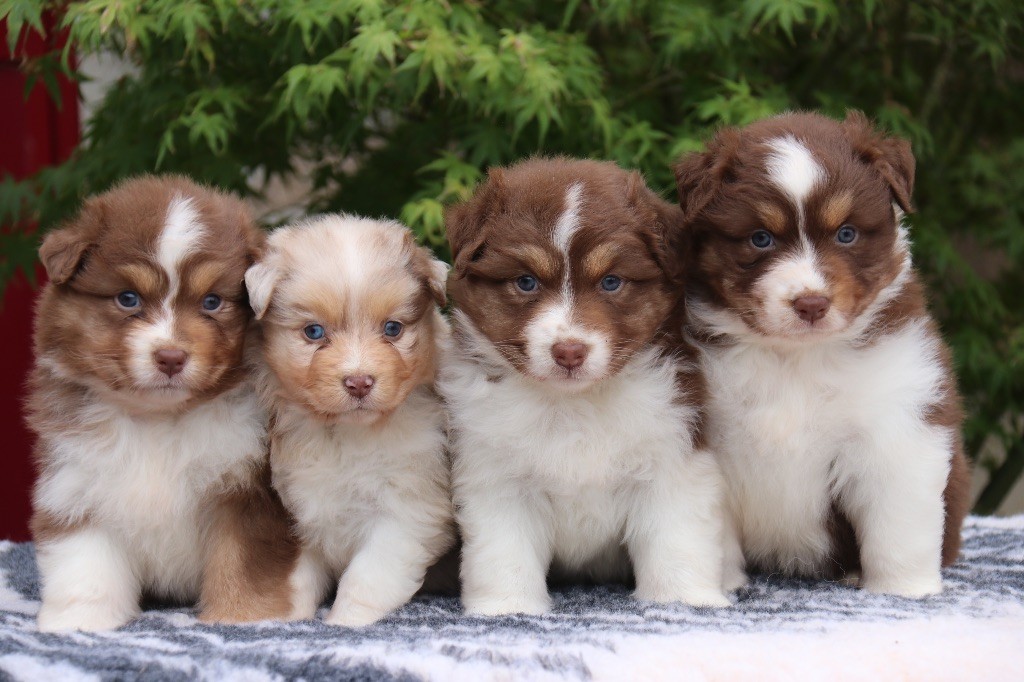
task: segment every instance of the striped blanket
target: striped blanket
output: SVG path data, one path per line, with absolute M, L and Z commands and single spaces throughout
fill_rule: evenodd
M 200 625 L 191 609 L 152 609 L 131 625 L 112 633 L 58 635 L 37 633 L 33 621 L 39 606 L 39 588 L 32 545 L 0 542 L 0 679 L 33 680 L 181 679 L 240 680 L 319 679 L 354 680 L 381 679 L 644 679 L 873 680 L 884 679 L 941 680 L 949 679 L 1024 680 L 1024 516 L 1004 519 L 972 518 L 967 521 L 962 559 L 945 573 L 945 593 L 919 601 L 871 595 L 843 585 L 758 575 L 740 595 L 734 608 L 719 610 L 637 604 L 622 587 L 575 587 L 555 592 L 553 613 L 542 617 L 463 617 L 456 598 L 419 598 L 376 626 L 359 630 L 332 628 L 319 622 L 269 623 L 239 627 Z

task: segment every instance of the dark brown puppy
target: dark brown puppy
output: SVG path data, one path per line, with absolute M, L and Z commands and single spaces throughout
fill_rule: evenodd
M 536 159 L 494 171 L 469 202 L 452 210 L 446 223 L 455 263 L 448 287 L 456 308 L 453 314 L 456 344 L 440 385 L 448 406 L 453 440 L 453 493 L 463 539 L 463 602 L 470 613 L 546 612 L 550 604 L 545 581 L 547 574 L 569 579 L 624 580 L 634 573 L 638 599 L 728 606 L 721 586 L 720 479 L 713 457 L 700 446 L 703 380 L 681 338 L 681 298 L 670 277 L 663 236 L 680 212 L 647 189 L 641 177 L 608 163 L 562 159 Z
M 920 597 L 941 590 L 940 566 L 956 560 L 961 525 L 969 504 L 968 470 L 960 437 L 961 411 L 949 354 L 927 310 L 922 288 L 912 265 L 903 214 L 910 211 L 915 164 L 908 142 L 879 134 L 861 114 L 852 114 L 842 123 L 814 114 L 788 114 L 717 134 L 705 152 L 684 158 L 675 171 L 686 225 L 672 236 L 679 261 L 685 264 L 694 335 L 702 341 L 703 363 L 710 385 L 709 436 L 728 478 L 735 531 L 731 580 L 741 584 L 743 559 L 761 569 L 828 576 L 861 569 L 866 589 Z
M 251 315 L 243 284 L 244 272 L 262 249 L 263 238 L 240 201 L 178 177 L 142 177 L 88 200 L 78 216 L 62 229 L 47 236 L 39 252 L 50 278 L 37 307 L 35 338 L 36 364 L 30 380 L 29 423 L 38 436 L 36 451 L 39 477 L 34 493 L 33 530 L 43 585 L 39 627 L 46 630 L 118 628 L 137 614 L 141 595 L 201 604 L 204 620 L 243 621 L 286 615 L 290 609 L 285 579 L 295 554 L 283 508 L 269 488 L 265 448 L 265 419 L 245 378 L 244 348 Z

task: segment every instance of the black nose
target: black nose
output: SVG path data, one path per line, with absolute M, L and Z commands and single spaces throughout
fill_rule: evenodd
M 184 351 L 176 349 L 162 349 L 155 352 L 154 358 L 159 370 L 170 378 L 182 371 L 187 361 L 188 356 Z
M 371 392 L 375 382 L 375 377 L 368 375 L 354 375 L 352 376 L 346 376 L 343 381 L 346 389 L 351 396 L 362 399 Z
M 830 307 L 830 299 L 824 296 L 803 296 L 794 300 L 792 305 L 800 318 L 809 322 L 813 322 L 824 317 Z

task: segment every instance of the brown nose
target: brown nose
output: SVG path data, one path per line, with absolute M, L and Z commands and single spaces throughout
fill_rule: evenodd
M 351 396 L 362 399 L 370 393 L 375 382 L 374 376 L 365 375 L 355 375 L 353 376 L 346 376 L 343 381 L 346 389 Z
M 586 358 L 588 349 L 585 344 L 577 342 L 561 342 L 553 345 L 551 351 L 556 364 L 567 369 L 573 369 L 582 365 Z
M 184 351 L 175 349 L 162 349 L 155 352 L 154 357 L 159 370 L 170 378 L 181 372 L 186 363 L 188 356 Z
M 800 318 L 811 323 L 825 316 L 830 307 L 830 299 L 824 296 L 803 296 L 794 300 L 792 306 Z

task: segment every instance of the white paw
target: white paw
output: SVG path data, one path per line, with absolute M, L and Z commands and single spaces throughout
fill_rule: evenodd
M 285 619 L 291 621 L 311 620 L 315 618 L 319 606 L 311 599 L 299 599 L 293 598 L 293 602 L 291 610 Z
M 722 591 L 713 589 L 697 589 L 693 588 L 682 590 L 642 590 L 638 588 L 634 593 L 634 597 L 639 600 L 658 603 L 667 603 L 680 602 L 693 607 L 711 607 L 718 608 L 731 607 L 732 603 Z
M 527 595 L 506 595 L 502 596 L 490 595 L 475 596 L 466 594 L 463 595 L 463 602 L 466 613 L 471 615 L 492 616 L 516 614 L 537 615 L 545 614 L 551 610 L 551 600 L 547 592 L 542 596 L 531 597 Z
M 731 592 L 745 588 L 749 583 L 749 577 L 743 568 L 735 568 L 727 569 L 723 578 L 723 588 L 725 592 Z
M 127 613 L 113 609 L 101 603 L 86 602 L 57 606 L 44 603 L 38 615 L 37 622 L 39 630 L 45 632 L 90 631 L 94 632 L 113 630 L 126 624 L 137 615 L 137 611 Z
M 338 608 L 336 605 L 328 614 L 323 621 L 330 625 L 345 627 L 363 627 L 374 624 L 388 614 L 387 611 L 362 607 L 352 607 Z
M 941 576 L 934 577 L 904 578 L 876 579 L 863 579 L 861 583 L 863 588 L 867 591 L 880 594 L 887 594 L 917 599 L 932 595 L 942 593 L 942 585 Z

